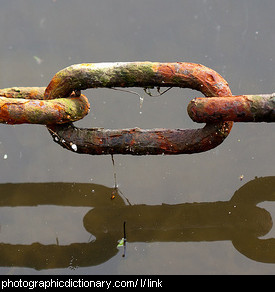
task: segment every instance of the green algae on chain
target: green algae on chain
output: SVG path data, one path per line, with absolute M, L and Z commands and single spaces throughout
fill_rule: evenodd
M 231 91 L 227 83 L 218 73 L 211 69 L 199 64 L 179 62 L 171 63 L 147 62 L 120 62 L 116 63 L 80 64 L 68 67 L 56 73 L 45 91 L 45 99 L 59 98 L 67 96 L 72 92 L 90 88 L 105 87 L 109 88 L 114 87 L 174 87 L 189 88 L 198 90 L 206 96 L 232 96 Z M 219 145 L 228 135 L 233 125 L 233 122 L 223 122 L 207 123 L 203 129 L 160 129 L 144 130 L 136 128 L 132 129 L 108 130 L 94 128 L 90 129 L 80 129 L 74 126 L 70 123 L 61 125 L 50 125 L 49 130 L 55 141 L 65 148 L 78 153 L 95 154 L 120 154 L 143 155 L 196 153 L 209 150 Z
M 88 114 L 90 106 L 88 100 L 84 95 L 79 96 L 72 95 L 68 98 L 49 100 L 43 100 L 44 96 L 45 87 L 14 87 L 10 88 L 0 89 L 0 123 L 13 124 L 21 124 L 25 123 L 49 125 L 54 124 L 66 123 L 79 120 Z
M 44 87 L 10 87 L 12 88 L 8 88 L 0 89 L 0 97 L 13 98 L 32 99 L 43 99 L 43 96 L 46 88 Z
M 83 90 L 89 88 L 108 87 L 106 88 L 117 87 L 152 87 L 156 86 L 161 87 L 185 87 L 195 89 L 200 91 L 207 96 L 211 95 L 216 96 L 228 93 L 232 94 L 228 88 L 228 84 L 218 73 L 211 69 L 199 64 L 178 62 L 172 63 L 146 62 L 119 62 L 115 63 L 89 63 L 73 65 L 61 70 L 55 74 L 45 91 L 45 99 L 61 98 L 70 95 L 73 90 Z
M 187 109 L 189 115 L 193 121 L 200 123 L 223 121 L 246 122 L 275 122 L 275 94 L 253 95 L 241 95 L 237 96 L 225 97 L 197 98 L 193 99 L 189 104 Z
M 65 97 L 73 91 L 76 90 L 83 90 L 89 88 L 95 88 L 102 87 L 100 88 L 123 87 L 146 86 L 148 85 L 153 86 L 157 83 L 155 74 L 152 70 L 151 65 L 144 62 L 140 65 L 135 62 L 124 63 L 120 62 L 118 63 L 106 63 L 84 64 L 79 64 L 70 66 L 58 72 L 52 79 L 45 92 L 45 99 L 50 99 L 58 97 Z

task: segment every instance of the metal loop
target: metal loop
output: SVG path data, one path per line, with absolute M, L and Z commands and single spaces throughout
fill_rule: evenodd
M 84 95 L 78 96 L 71 94 L 69 98 L 65 98 L 50 100 L 43 100 L 44 98 L 45 87 L 14 87 L 12 88 L 0 89 L 0 123 L 13 124 L 21 124 L 25 123 L 36 124 L 42 124 L 47 125 L 54 124 L 67 123 L 71 121 L 76 121 L 81 119 L 88 114 L 90 106 L 88 100 Z
M 107 87 L 150 87 L 154 86 L 161 87 L 176 87 L 196 89 L 201 92 L 206 96 L 232 96 L 231 91 L 226 81 L 215 71 L 200 64 L 188 63 L 129 62 L 123 63 L 119 62 L 117 63 L 79 64 L 68 67 L 58 72 L 51 81 L 45 91 L 45 99 L 60 98 L 70 95 L 75 90 L 83 90 L 88 88 Z M 132 129 L 108 130 L 95 128 L 89 129 L 81 129 L 74 127 L 71 123 L 60 125 L 53 125 L 49 127 L 50 134 L 54 137 L 54 141 L 58 143 L 65 148 L 78 153 L 95 154 L 130 154 L 134 155 L 157 154 L 172 154 L 195 153 L 209 150 L 219 145 L 229 134 L 233 124 L 231 121 L 223 122 L 218 121 L 214 123 L 207 123 L 203 129 L 160 129 L 144 130 L 136 128 Z
M 218 98 L 214 97 L 210 98 L 196 98 L 192 100 L 189 104 L 187 109 L 188 113 L 192 120 L 199 123 L 223 121 L 246 122 L 275 122 L 275 94 L 255 95 L 245 95 L 226 97 Z

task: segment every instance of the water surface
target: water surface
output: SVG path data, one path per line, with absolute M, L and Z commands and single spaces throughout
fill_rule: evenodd
M 227 139 L 218 147 L 205 153 L 175 156 L 144 156 L 114 155 L 115 169 L 110 156 L 92 156 L 75 154 L 56 145 L 43 125 L 0 126 L 0 186 L 1 194 L 0 239 L 2 251 L 0 274 L 238 274 L 274 274 L 273 250 L 269 249 L 264 259 L 249 247 L 255 242 L 265 249 L 264 241 L 274 237 L 272 218 L 274 214 L 274 141 L 274 124 L 236 123 Z M 275 8 L 274 1 L 207 1 L 85 1 L 46 1 L 14 0 L 1 3 L 0 87 L 23 86 L 46 86 L 56 72 L 69 65 L 86 62 L 147 61 L 183 61 L 203 64 L 219 72 L 228 82 L 233 94 L 274 93 L 274 49 L 275 41 L 273 12 Z M 91 103 L 91 113 L 75 125 L 87 127 L 122 128 L 136 127 L 145 128 L 198 128 L 187 116 L 186 107 L 189 101 L 202 93 L 186 89 L 172 89 L 157 99 L 146 96 L 141 109 L 138 96 L 109 89 L 95 89 L 84 91 Z M 122 238 L 124 220 L 127 234 L 126 256 L 122 257 L 124 248 L 117 248 L 117 241 Z M 110 199 L 116 182 L 119 190 L 113 200 Z M 237 192 L 240 201 L 231 203 Z M 134 88 L 140 94 L 144 94 L 142 89 Z M 34 256 L 25 257 L 29 252 Z M 248 217 L 244 219 L 245 209 Z M 263 209 L 256 208 L 257 203 Z

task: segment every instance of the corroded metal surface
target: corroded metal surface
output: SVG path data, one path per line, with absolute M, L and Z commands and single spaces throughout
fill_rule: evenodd
M 197 90 L 201 92 L 206 96 L 231 96 L 231 92 L 227 83 L 218 73 L 211 69 L 199 64 L 189 63 L 128 62 L 126 63 L 106 63 L 73 65 L 60 71 L 55 75 L 45 91 L 45 99 L 62 98 L 69 95 L 74 91 L 84 90 L 88 88 L 107 87 L 150 87 L 154 86 L 161 87 L 174 87 L 189 88 Z M 225 122 L 207 123 L 205 127 L 201 129 L 154 129 L 150 130 L 132 129 L 109 130 L 93 128 L 91 129 L 81 129 L 74 127 L 71 123 L 60 125 L 53 125 L 49 127 L 50 132 L 56 142 L 65 148 L 78 153 L 95 154 L 130 154 L 134 155 L 153 154 L 172 154 L 195 153 L 209 150 L 219 145 L 228 135 L 234 122 Z
M 196 129 L 154 129 L 146 130 L 137 128 L 127 129 L 116 129 L 116 130 L 97 128 L 83 129 L 78 128 L 71 124 L 63 124 L 61 125 L 52 125 L 48 127 L 55 141 L 65 148 L 78 153 L 97 155 L 104 154 L 121 154 L 142 155 L 173 154 L 190 154 L 205 151 L 217 146 L 217 141 L 221 142 L 222 136 L 221 129 L 214 125 L 209 125 L 204 128 L 203 134 Z M 224 129 L 225 136 L 229 129 Z
M 87 99 L 83 94 L 79 97 L 73 94 L 68 98 L 49 100 L 43 100 L 44 97 L 45 87 L 14 87 L 12 88 L 0 89 L 0 123 L 13 124 L 20 124 L 27 123 L 48 125 L 53 124 L 66 123 L 72 121 L 76 121 L 81 119 L 88 114 L 90 106 Z
M 62 70 L 55 74 L 45 91 L 45 99 L 60 98 L 68 96 L 75 90 L 83 90 L 89 88 L 96 88 L 100 87 L 104 88 L 119 87 L 150 87 L 154 86 L 165 87 L 174 87 L 191 88 L 200 91 L 206 96 L 230 96 L 231 92 L 226 81 L 215 71 L 200 64 L 176 62 L 172 63 L 146 62 L 118 62 L 116 63 L 92 63 L 72 65 Z
M 196 98 L 191 101 L 188 106 L 188 113 L 192 120 L 199 123 L 207 123 L 221 121 L 250 122 L 275 122 L 275 94 L 267 94 L 265 95 L 246 95 L 234 96 L 218 98 L 215 97 L 211 98 Z

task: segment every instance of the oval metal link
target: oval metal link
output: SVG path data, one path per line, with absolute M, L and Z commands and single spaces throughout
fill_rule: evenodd
M 275 122 L 275 94 L 253 95 L 243 95 L 226 97 L 218 98 L 214 97 L 210 98 L 196 98 L 191 101 L 190 102 L 187 109 L 189 115 L 193 121 L 200 123 L 223 121 L 246 122 Z
M 181 62 L 171 63 L 147 62 L 120 62 L 116 63 L 101 63 L 79 64 L 68 67 L 58 72 L 51 81 L 45 91 L 45 99 L 60 98 L 70 95 L 74 91 L 83 90 L 89 88 L 108 87 L 106 88 L 117 87 L 174 87 L 189 88 L 197 90 L 201 92 L 206 96 L 232 96 L 231 92 L 227 82 L 216 72 L 209 68 L 199 64 Z M 54 141 L 58 143 L 65 148 L 78 153 L 93 154 L 125 154 L 140 155 L 197 153 L 209 150 L 219 145 L 229 134 L 233 124 L 231 121 L 223 122 L 218 121 L 214 123 L 207 123 L 202 129 L 160 129 L 144 130 L 137 128 L 131 129 L 109 130 L 95 128 L 89 129 L 81 129 L 76 127 L 71 123 L 60 125 L 53 125 L 49 127 L 50 133 L 54 138 Z
M 13 124 L 21 124 L 25 123 L 34 124 L 42 124 L 46 125 L 55 124 L 66 123 L 79 120 L 89 113 L 90 106 L 86 97 L 82 94 L 80 97 L 73 94 L 68 98 L 64 98 L 51 100 L 43 100 L 44 98 L 45 87 L 14 87 L 10 88 L 0 89 L 0 123 Z

